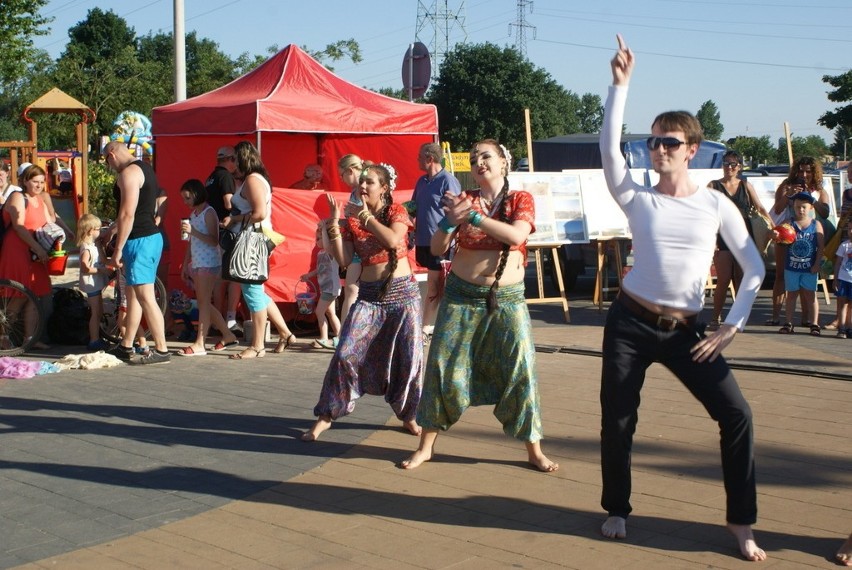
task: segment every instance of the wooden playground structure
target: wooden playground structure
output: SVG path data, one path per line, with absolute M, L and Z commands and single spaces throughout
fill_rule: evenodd
M 88 125 L 94 122 L 96 115 L 92 109 L 57 88 L 53 88 L 24 109 L 22 119 L 27 124 L 29 139 L 25 141 L 12 141 L 0 142 L 0 149 L 8 149 L 12 183 L 17 184 L 17 171 L 20 165 L 26 162 L 41 166 L 47 174 L 46 180 L 51 196 L 60 200 L 55 202 L 57 209 L 63 210 L 64 218 L 73 224 L 82 213 L 88 212 Z M 37 113 L 74 114 L 79 115 L 79 121 L 76 125 L 76 148 L 65 150 L 39 151 L 37 144 L 38 127 L 33 115 Z

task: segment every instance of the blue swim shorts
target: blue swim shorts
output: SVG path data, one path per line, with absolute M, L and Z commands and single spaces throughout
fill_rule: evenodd
M 788 292 L 792 292 L 799 291 L 800 289 L 808 291 L 817 291 L 817 286 L 818 276 L 816 273 L 804 272 L 800 272 L 785 270 L 784 273 L 784 280 L 785 290 Z
M 160 232 L 149 236 L 128 240 L 122 251 L 122 260 L 127 284 L 131 286 L 155 283 L 156 275 L 163 249 L 163 241 Z

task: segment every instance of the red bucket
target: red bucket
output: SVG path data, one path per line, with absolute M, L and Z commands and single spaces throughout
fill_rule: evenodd
M 62 255 L 54 255 L 52 251 L 46 263 L 49 275 L 64 275 L 68 258 L 66 253 L 63 252 Z

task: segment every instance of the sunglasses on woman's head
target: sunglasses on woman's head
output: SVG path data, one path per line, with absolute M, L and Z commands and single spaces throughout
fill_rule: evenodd
M 649 150 L 658 150 L 662 144 L 667 150 L 674 150 L 687 143 L 676 138 L 672 137 L 652 137 L 647 138 L 646 145 Z

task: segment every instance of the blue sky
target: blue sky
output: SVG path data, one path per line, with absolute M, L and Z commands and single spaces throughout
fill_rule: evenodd
M 709 98 L 718 105 L 727 138 L 738 135 L 783 137 L 783 122 L 788 121 L 794 136 L 820 135 L 831 145 L 834 136 L 815 122 L 822 113 L 835 107 L 825 96 L 830 86 L 821 80 L 823 75 L 840 75 L 852 66 L 852 3 L 847 0 L 706 0 L 600 0 L 593 2 L 570 0 L 535 0 L 525 13 L 527 57 L 566 88 L 578 94 L 589 92 L 605 97 L 610 78 L 609 63 L 616 46 L 615 33 L 621 33 L 636 53 L 637 63 L 625 120 L 630 133 L 647 132 L 656 113 L 673 108 L 694 112 Z M 356 66 L 347 60 L 336 63 L 335 71 L 350 82 L 370 88 L 401 87 L 401 59 L 417 28 L 418 0 L 185 0 L 186 29 L 217 42 L 223 52 L 235 57 L 241 53 L 265 54 L 268 46 L 294 43 L 316 49 L 341 39 L 354 38 L 360 45 L 364 61 Z M 57 57 L 67 41 L 67 29 L 85 18 L 90 8 L 112 9 L 140 34 L 172 30 L 172 0 L 51 0 L 42 13 L 54 17 L 51 36 L 36 38 L 36 45 Z M 463 40 L 462 27 L 471 43 L 490 41 L 501 46 L 515 44 L 518 16 L 517 0 L 442 0 L 437 3 L 463 19 L 450 32 L 450 44 Z M 419 39 L 428 45 L 432 42 L 432 27 L 427 25 Z M 427 8 L 435 5 L 434 0 L 420 0 Z

